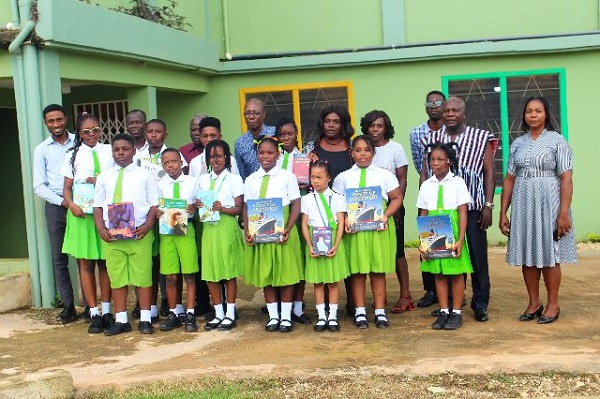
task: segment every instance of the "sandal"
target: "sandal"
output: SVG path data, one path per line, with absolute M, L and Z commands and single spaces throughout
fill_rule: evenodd
M 360 329 L 364 329 L 368 328 L 368 324 L 367 317 L 365 314 L 360 314 L 355 316 L 355 323 L 354 321 L 355 326 L 359 328 Z
M 389 325 L 389 323 L 386 315 L 384 314 L 377 314 L 379 315 L 375 315 L 375 322 L 376 328 L 387 328 Z
M 214 319 L 208 322 L 204 325 L 204 330 L 209 331 L 216 329 L 221 323 L 222 321 L 222 319 L 215 317 Z
M 413 311 L 415 307 L 415 305 L 413 301 L 412 295 L 409 294 L 408 296 L 401 296 L 399 300 L 394 307 L 393 306 L 390 310 L 391 313 L 403 313 L 407 311 Z M 406 306 L 401 306 L 400 303 L 401 303 L 403 299 L 408 300 L 408 302 Z

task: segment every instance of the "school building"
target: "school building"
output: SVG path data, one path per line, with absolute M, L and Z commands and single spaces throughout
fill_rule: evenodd
M 199 112 L 222 119 L 224 138 L 231 144 L 245 129 L 242 112 L 245 99 L 257 96 L 265 101 L 270 124 L 283 115 L 293 116 L 301 129 L 301 144 L 315 138 L 315 122 L 321 108 L 331 102 L 348 106 L 356 128 L 361 116 L 374 108 L 387 111 L 396 129 L 395 140 L 403 145 L 410 161 L 409 130 L 425 121 L 424 98 L 429 90 L 440 90 L 467 100 L 467 123 L 488 129 L 498 134 L 496 216 L 488 235 L 491 244 L 504 240 L 497 227 L 501 179 L 506 169 L 509 145 L 519 134 L 523 101 L 531 95 L 542 94 L 550 100 L 554 120 L 574 150 L 575 162 L 573 209 L 574 224 L 579 241 L 591 233 L 600 233 L 598 212 L 589 211 L 599 192 L 593 170 L 585 170 L 600 146 L 593 122 L 599 110 L 595 95 L 600 92 L 600 4 L 598 0 L 465 1 L 355 0 L 258 0 L 179 0 L 174 13 L 184 18 L 186 32 L 111 10 L 118 6 L 131 7 L 130 0 L 8 0 L 0 3 L 0 124 L 4 140 L 0 150 L 0 178 L 4 193 L 0 216 L 4 233 L 0 245 L 0 279 L 22 276 L 8 284 L 25 291 L 33 306 L 50 306 L 56 294 L 42 201 L 34 195 L 32 187 L 32 161 L 34 148 L 48 135 L 41 116 L 43 107 L 51 102 L 64 104 L 71 124 L 77 113 L 86 110 L 100 115 L 105 140 L 123 130 L 126 110 L 138 107 L 168 123 L 168 145 L 179 146 L 189 141 L 189 120 Z M 410 162 L 407 197 L 406 239 L 416 239 L 415 207 L 419 177 Z M 147 0 L 149 6 L 169 6 L 165 0 Z

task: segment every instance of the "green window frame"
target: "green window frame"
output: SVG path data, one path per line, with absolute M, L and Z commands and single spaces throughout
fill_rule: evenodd
M 499 119 L 500 123 L 499 129 L 495 129 L 494 133 L 499 134 L 502 165 L 502 178 L 506 173 L 510 151 L 511 135 L 511 129 L 514 137 L 514 129 L 512 129 L 511 122 L 509 115 L 509 92 L 511 89 L 511 82 L 515 80 L 511 78 L 524 78 L 529 77 L 533 79 L 535 84 L 535 76 L 556 75 L 558 83 L 558 92 L 559 117 L 557 129 L 562 133 L 564 137 L 568 140 L 568 129 L 566 91 L 566 72 L 565 68 L 554 68 L 552 69 L 528 70 L 521 71 L 499 72 L 493 72 L 476 74 L 454 75 L 442 76 L 442 90 L 447 96 L 458 95 L 462 98 L 465 99 L 461 93 L 454 93 L 451 86 L 458 81 L 471 81 L 475 82 L 496 79 L 498 86 L 493 88 L 498 94 Z M 525 97 L 534 94 L 538 94 L 542 93 L 544 89 L 540 90 L 538 86 L 522 91 L 524 94 L 531 93 Z M 501 183 L 497 180 L 497 185 L 494 193 L 498 194 L 502 192 Z M 469 113 L 467 113 L 467 124 L 469 124 Z M 556 109 L 551 109 L 551 112 L 556 112 Z M 469 108 L 468 99 L 467 100 L 467 109 Z

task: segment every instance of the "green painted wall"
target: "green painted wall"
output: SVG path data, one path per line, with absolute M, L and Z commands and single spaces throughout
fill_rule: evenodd
M 172 147 L 179 147 L 190 142 L 189 129 L 189 122 L 195 114 L 205 113 L 200 107 L 201 94 L 188 94 L 165 91 L 159 91 L 157 94 L 158 117 L 164 120 L 167 125 L 168 136 L 166 144 Z
M 8 51 L 0 51 L 0 78 L 12 78 L 12 68 L 10 55 L 9 55 Z
M 3 24 L 9 22 L 13 22 L 12 20 L 12 16 L 11 5 L 9 1 L 4 1 L 0 3 L 0 24 Z
M 566 71 L 569 133 L 570 142 L 575 153 L 575 188 L 573 204 L 573 213 L 578 239 L 583 239 L 587 233 L 600 231 L 597 217 L 589 217 L 590 199 L 596 196 L 597 188 L 593 174 L 584 172 L 584 166 L 591 163 L 600 144 L 600 135 L 587 134 L 589 115 L 596 112 L 595 105 L 589 102 L 589 93 L 600 91 L 600 80 L 587 77 L 596 75 L 596 67 L 600 62 L 600 51 L 538 55 L 456 59 L 342 68 L 232 75 L 216 77 L 211 80 L 210 94 L 202 98 L 199 105 L 201 110 L 222 119 L 225 139 L 231 144 L 241 133 L 239 89 L 264 86 L 349 80 L 353 82 L 355 107 L 354 114 L 358 118 L 373 109 L 383 109 L 389 113 L 396 130 L 395 140 L 403 145 L 410 160 L 409 131 L 426 120 L 423 104 L 425 94 L 432 89 L 441 90 L 441 76 L 492 72 L 530 70 L 565 67 Z M 417 214 L 414 207 L 418 190 L 418 177 L 411 164 L 406 202 L 408 219 L 406 237 L 416 237 L 416 225 L 410 220 Z M 491 243 L 504 240 L 496 226 L 497 210 L 494 225 L 489 233 Z M 496 205 L 501 202 L 498 194 L 495 199 Z

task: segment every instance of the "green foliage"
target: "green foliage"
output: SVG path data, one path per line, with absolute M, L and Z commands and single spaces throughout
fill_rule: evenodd
M 410 241 L 405 241 L 405 248 L 418 248 L 420 245 L 420 241 L 418 240 L 412 240 Z
M 600 234 L 592 233 L 590 233 L 586 236 L 587 240 L 588 241 L 594 243 L 599 243 L 600 241 Z
M 63 308 L 64 306 L 64 305 L 61 298 L 59 294 L 55 294 L 52 303 L 51 301 L 51 305 L 55 308 Z
M 163 6 L 157 6 L 155 7 L 147 4 L 145 0 L 131 0 L 129 6 L 122 6 L 110 8 L 112 10 L 161 24 L 174 29 L 185 31 L 187 27 L 191 27 L 191 24 L 185 22 L 185 17 L 176 13 L 176 8 L 178 4 L 178 0 L 166 0 L 167 4 Z M 88 4 L 92 4 L 92 0 L 79 0 Z M 99 6 L 98 2 L 93 4 Z

